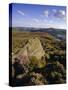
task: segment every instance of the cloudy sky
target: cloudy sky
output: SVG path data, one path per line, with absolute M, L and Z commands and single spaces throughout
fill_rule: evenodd
M 65 29 L 66 27 L 66 7 L 64 6 L 56 6 L 42 5 L 37 5 L 23 4 L 12 4 L 12 26 L 15 27 L 29 27 L 44 28 L 58 28 Z

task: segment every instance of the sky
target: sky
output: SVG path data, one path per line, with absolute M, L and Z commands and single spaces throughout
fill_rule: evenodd
M 30 4 L 12 4 L 12 27 L 28 27 L 43 28 L 53 28 L 66 29 L 66 7 L 64 6 L 59 6 L 45 5 L 36 5 L 32 4 L 34 5 Z

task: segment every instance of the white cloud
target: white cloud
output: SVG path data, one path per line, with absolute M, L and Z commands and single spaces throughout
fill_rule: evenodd
M 34 24 L 30 23 L 30 27 L 31 26 Z
M 35 18 L 34 17 L 33 21 L 38 22 L 39 22 L 39 20 Z
M 65 11 L 64 10 L 60 10 L 59 13 L 63 16 L 65 16 Z
M 47 20 L 45 19 L 42 21 L 47 22 Z
M 49 15 L 49 11 L 47 10 L 44 11 L 44 16 L 48 17 Z
M 64 19 L 66 16 L 66 14 L 64 10 L 60 10 L 58 11 L 57 11 L 53 13 L 56 18 L 60 18 Z
M 24 12 L 20 11 L 22 10 L 17 10 L 18 13 L 24 16 Z
M 52 19 L 51 21 L 50 19 L 49 23 L 53 23 Z
M 48 28 L 57 28 L 62 29 L 66 29 L 66 25 L 64 24 L 59 23 L 61 24 L 57 23 L 58 24 L 55 23 L 51 24 L 53 23 L 48 23 Z

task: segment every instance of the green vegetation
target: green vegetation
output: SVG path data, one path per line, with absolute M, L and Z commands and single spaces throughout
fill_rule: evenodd
M 35 56 L 31 56 L 31 58 L 28 54 L 29 62 L 29 63 L 24 65 L 23 63 L 21 66 L 20 61 L 19 59 L 15 59 L 15 61 L 12 66 L 13 66 L 12 69 L 13 67 L 12 71 L 13 73 L 12 77 L 13 81 L 13 85 L 36 85 L 51 84 L 59 84 L 66 83 L 66 43 L 63 39 L 63 41 L 57 41 L 56 38 L 48 33 L 44 32 L 31 32 L 17 31 L 13 31 L 12 34 L 12 51 L 13 55 L 17 55 L 19 52 L 19 51 L 23 50 L 21 49 L 25 47 L 23 46 L 26 46 L 31 38 L 35 38 L 35 37 L 39 39 L 43 48 L 44 52 L 45 52 L 44 56 L 40 59 L 39 59 Z M 28 47 L 27 50 L 29 50 Z M 35 48 L 34 46 L 33 48 Z M 39 52 L 40 54 L 40 51 Z M 29 52 L 28 53 L 29 55 Z M 18 82 L 20 83 L 17 83 Z
M 45 67 L 46 63 L 46 61 L 42 60 L 44 59 L 39 60 L 34 56 L 32 56 L 30 60 L 30 67 L 37 68 L 41 68 Z

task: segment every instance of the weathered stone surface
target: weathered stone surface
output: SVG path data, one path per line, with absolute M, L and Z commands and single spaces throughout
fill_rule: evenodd
M 33 38 L 29 39 L 27 44 L 20 50 L 16 56 L 20 61 L 20 64 L 24 64 L 28 63 L 30 58 L 33 56 L 35 56 L 38 60 L 42 58 L 43 57 L 45 53 L 42 47 L 40 40 L 36 37 L 37 38 Z

